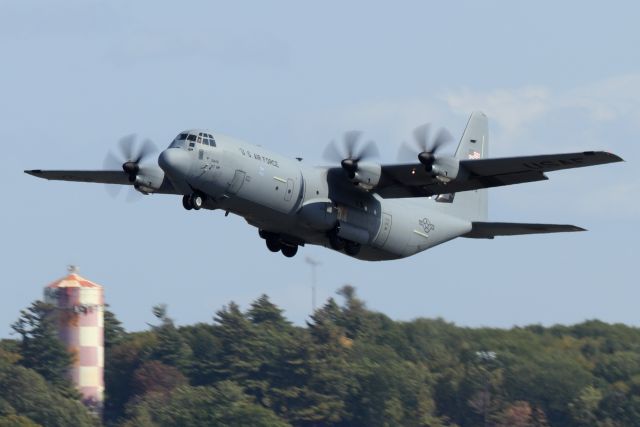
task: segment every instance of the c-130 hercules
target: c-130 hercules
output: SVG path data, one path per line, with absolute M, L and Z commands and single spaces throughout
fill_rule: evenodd
M 545 180 L 545 172 L 623 161 L 620 157 L 604 151 L 488 159 L 488 118 L 480 111 L 471 115 L 454 156 L 438 155 L 439 149 L 451 136 L 441 129 L 431 141 L 427 124 L 414 131 L 416 149 L 404 144 L 400 151 L 413 157 L 409 163 L 383 165 L 368 160 L 378 151 L 372 143 L 358 144 L 359 132 L 345 134 L 343 152 L 333 144 L 326 147 L 325 156 L 340 162 L 339 167 L 309 167 L 297 159 L 289 159 L 260 147 L 206 130 L 191 130 L 180 133 L 158 157 L 158 166 L 144 166 L 140 161 L 153 150 L 148 141 L 134 154 L 133 138 L 122 139 L 121 145 L 125 160 L 120 169 L 92 171 L 60 170 L 26 170 L 28 174 L 51 180 L 56 180 L 133 185 L 138 192 L 182 195 L 182 203 L 186 210 L 217 209 L 239 215 L 258 229 L 269 250 L 293 257 L 301 246 L 308 244 L 322 245 L 363 260 L 389 260 L 407 257 L 458 237 L 491 239 L 497 236 L 578 231 L 585 229 L 569 225 L 487 222 L 487 188 Z

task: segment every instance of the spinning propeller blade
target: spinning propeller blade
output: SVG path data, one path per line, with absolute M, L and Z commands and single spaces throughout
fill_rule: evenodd
M 445 145 L 453 141 L 454 138 L 448 130 L 444 128 L 439 129 L 435 137 L 430 141 L 430 124 L 427 123 L 417 127 L 413 132 L 414 143 L 410 144 L 403 142 L 399 148 L 398 159 L 402 161 L 412 161 L 417 157 L 423 165 L 430 171 L 436 159 L 436 155 L 441 149 Z
M 110 151 L 106 155 L 104 162 L 105 169 L 110 170 L 121 168 L 128 176 L 130 182 L 134 182 L 140 170 L 140 163 L 158 151 L 154 143 L 149 139 L 145 139 L 139 145 L 136 141 L 137 137 L 134 133 L 123 137 L 118 141 L 119 153 L 117 155 Z M 116 197 L 120 192 L 122 186 L 110 185 L 106 185 L 107 191 L 111 196 Z M 129 196 L 127 200 L 132 202 L 133 198 Z
M 372 141 L 368 141 L 363 144 L 359 143 L 362 133 L 359 131 L 350 131 L 345 133 L 343 139 L 341 148 L 333 140 L 326 148 L 323 155 L 324 159 L 333 163 L 340 163 L 342 168 L 348 173 L 352 179 L 357 170 L 359 161 L 380 156 L 376 144 Z

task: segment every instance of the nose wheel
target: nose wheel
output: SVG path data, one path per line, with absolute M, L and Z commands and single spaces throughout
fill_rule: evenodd
M 187 210 L 198 210 L 202 208 L 204 203 L 204 197 L 196 193 L 189 195 L 183 195 L 182 201 L 183 207 Z

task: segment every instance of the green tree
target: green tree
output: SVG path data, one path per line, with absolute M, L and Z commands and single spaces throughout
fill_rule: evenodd
M 580 393 L 569 405 L 569 408 L 572 418 L 577 425 L 586 427 L 589 426 L 593 426 L 597 424 L 598 416 L 597 411 L 603 396 L 602 392 L 598 389 L 588 384 Z
M 148 360 L 157 343 L 156 335 L 152 332 L 138 332 L 128 334 L 119 343 L 114 345 L 106 352 L 105 369 L 105 393 L 104 416 L 107 422 L 115 421 L 123 416 L 126 404 L 135 394 L 133 383 L 134 374 L 144 361 Z
M 260 363 L 257 353 L 257 344 L 255 327 L 241 311 L 238 305 L 232 302 L 227 306 L 216 312 L 215 323 L 212 333 L 218 345 L 217 353 L 212 361 L 212 370 L 215 374 L 217 380 L 232 380 L 241 384 L 258 371 Z
M 25 417 L 34 422 L 46 427 L 62 427 L 75 426 L 80 427 L 97 425 L 97 419 L 90 415 L 84 405 L 77 400 L 66 397 L 57 389 L 45 381 L 43 377 L 33 370 L 20 366 L 0 364 L 0 401 L 4 402 L 1 406 L 5 417 L 15 416 L 21 422 L 26 423 Z
M 27 417 L 22 416 L 18 415 L 8 415 L 6 416 L 0 416 L 0 427 L 38 427 L 39 425 L 34 422 Z
M 353 346 L 350 357 L 350 374 L 354 376 L 356 386 L 350 389 L 347 401 L 348 425 L 357 426 L 437 426 L 444 425 L 444 421 L 435 415 L 435 405 L 431 395 L 433 380 L 426 366 L 403 360 L 388 346 L 356 341 Z
M 104 313 L 104 344 L 107 351 L 113 346 L 119 343 L 126 336 L 126 332 L 121 323 L 117 318 L 114 313 L 107 308 L 105 308 Z
M 210 385 L 219 379 L 216 370 L 216 363 L 218 351 L 220 347 L 220 343 L 213 333 L 214 326 L 207 324 L 201 323 L 196 325 L 180 327 L 179 331 L 186 344 L 191 348 L 192 354 L 192 366 L 189 375 L 191 385 Z
M 143 395 L 150 392 L 162 393 L 166 393 L 180 386 L 188 385 L 187 378 L 176 368 L 155 360 L 144 361 L 139 368 L 134 372 L 131 385 L 133 393 L 137 395 Z
M 311 317 L 311 322 L 308 322 L 310 341 L 306 351 L 304 368 L 306 373 L 306 379 L 303 394 L 308 407 L 298 412 L 298 418 L 295 424 L 300 425 L 335 424 L 346 421 L 351 417 L 347 410 L 346 401 L 351 389 L 356 387 L 355 378 L 351 375 L 348 357 L 353 341 L 346 336 L 344 327 L 340 326 L 341 310 L 334 300 L 330 299 L 322 308 L 317 310 Z
M 157 337 L 157 343 L 154 351 L 152 357 L 167 365 L 176 367 L 184 373 L 188 373 L 192 363 L 192 351 L 177 329 L 172 319 L 168 316 L 166 305 L 158 305 L 153 308 L 153 314 L 161 321 L 160 325 L 152 327 Z
M 619 381 L 627 381 L 632 377 L 636 375 L 640 375 L 640 353 L 629 351 L 620 351 L 612 354 L 608 354 L 600 356 L 599 360 L 594 369 L 594 374 L 605 379 L 607 382 L 612 383 Z
M 19 363 L 28 368 L 33 369 L 40 374 L 48 381 L 70 392 L 71 388 L 67 375 L 72 363 L 72 357 L 58 337 L 56 324 L 59 314 L 52 305 L 36 300 L 28 309 L 22 310 L 19 318 L 11 327 L 20 335 L 22 340 L 20 350 L 21 359 Z
M 282 314 L 283 310 L 279 308 L 270 301 L 267 295 L 263 294 L 255 301 L 251 305 L 247 313 L 247 318 L 255 325 L 268 324 L 276 327 L 285 328 L 291 325 Z
M 251 398 L 243 393 L 239 386 L 231 382 L 222 382 L 213 387 L 194 387 L 186 386 L 178 388 L 168 395 L 150 393 L 129 409 L 130 420 L 123 425 L 129 427 L 144 425 L 153 425 L 161 427 L 208 427 L 212 426 L 283 427 L 289 425 L 280 419 L 271 411 L 252 402 Z
M 571 358 L 565 353 L 555 353 L 550 354 L 537 354 L 533 360 L 527 360 L 520 358 L 509 361 L 505 376 L 505 390 L 513 400 L 526 400 L 544 409 L 551 425 L 571 425 L 572 420 L 568 404 L 576 398 L 584 388 L 593 383 L 593 376 L 576 360 Z

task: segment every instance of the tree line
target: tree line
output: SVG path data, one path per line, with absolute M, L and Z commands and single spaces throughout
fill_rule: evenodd
M 55 334 L 54 308 L 37 300 L 12 325 L 20 339 L 0 341 L 0 426 L 308 426 L 486 426 L 497 427 L 588 426 L 611 427 L 640 425 L 640 328 L 591 320 L 572 326 L 527 326 L 508 329 L 460 327 L 440 319 L 392 320 L 384 314 L 368 309 L 350 285 L 338 290 L 339 299 L 330 299 L 301 326 L 293 325 L 264 294 L 243 311 L 233 301 L 215 313 L 211 322 L 177 327 L 163 304 L 152 308 L 157 323 L 143 332 L 126 332 L 112 311 L 105 310 L 105 372 L 106 400 L 101 421 L 87 411 L 64 375 L 72 360 Z

